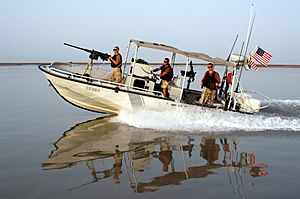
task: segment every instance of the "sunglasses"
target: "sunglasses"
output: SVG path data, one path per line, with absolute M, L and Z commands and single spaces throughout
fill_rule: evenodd
M 113 51 L 117 51 L 119 49 L 113 49 Z
M 207 67 L 210 68 L 214 68 L 211 66 Z

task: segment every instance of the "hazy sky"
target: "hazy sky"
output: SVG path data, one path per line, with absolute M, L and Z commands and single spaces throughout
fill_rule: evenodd
M 63 45 L 64 41 L 88 48 L 94 48 L 101 51 L 112 53 L 112 46 L 118 44 L 121 48 L 121 53 L 125 54 L 127 43 L 131 38 L 168 44 L 183 50 L 203 52 L 211 56 L 216 56 L 226 58 L 236 35 L 239 34 L 239 39 L 234 53 L 238 53 L 242 43 L 246 36 L 251 5 L 252 1 L 255 7 L 256 17 L 249 49 L 251 51 L 258 44 L 273 55 L 272 63 L 300 63 L 300 38 L 300 16 L 299 12 L 300 1 L 296 0 L 187 0 L 118 0 L 112 1 L 104 0 L 1 0 L 0 17 L 1 30 L 0 45 L 0 62 L 27 61 L 86 61 L 87 54 L 70 48 Z

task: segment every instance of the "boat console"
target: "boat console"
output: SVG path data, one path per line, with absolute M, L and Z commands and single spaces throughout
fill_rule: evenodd
M 130 67 L 129 73 L 126 79 L 125 83 L 126 85 L 138 88 L 145 89 L 150 91 L 154 90 L 156 79 L 155 81 L 154 76 L 152 73 L 152 67 L 146 62 L 140 63 L 136 62 L 132 62 L 131 66 Z

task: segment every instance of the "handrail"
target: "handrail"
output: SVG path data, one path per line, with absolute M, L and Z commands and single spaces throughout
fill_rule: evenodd
M 259 92 L 255 91 L 244 90 L 240 81 L 238 79 L 238 83 L 240 84 L 240 92 L 243 93 L 253 93 L 257 94 L 266 99 L 269 100 L 270 103 L 264 106 L 259 108 L 260 109 L 252 109 L 252 107 L 248 107 L 254 112 L 257 110 L 261 110 L 266 108 L 270 106 L 272 102 L 271 103 L 271 98 Z
M 262 109 L 264 109 L 268 107 L 272 104 L 271 99 L 270 97 L 266 96 L 266 95 L 256 91 L 252 91 L 246 90 L 243 92 L 250 93 L 254 93 L 259 95 L 263 97 L 270 102 L 269 103 L 269 104 L 266 105 L 262 107 L 260 107 L 260 111 Z
M 52 64 L 48 66 L 48 71 L 51 72 L 51 71 L 66 75 L 68 78 L 72 77 L 73 79 L 76 78 L 80 78 L 80 80 L 84 80 L 83 79 L 90 82 L 91 84 L 95 84 L 96 81 L 97 83 L 98 81 L 99 85 L 106 84 L 110 87 L 116 86 L 117 87 L 122 87 L 128 90 L 131 89 L 133 89 L 143 93 L 149 94 L 160 95 L 162 96 L 162 92 L 156 91 L 150 91 L 142 88 L 126 85 L 122 83 L 117 83 L 105 80 L 97 79 L 97 78 L 82 76 L 84 75 L 75 74 L 71 72 L 59 69 L 51 66 L 55 65 L 55 63 L 52 63 Z

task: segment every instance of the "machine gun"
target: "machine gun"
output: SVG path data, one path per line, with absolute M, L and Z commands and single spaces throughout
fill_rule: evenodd
M 76 46 L 66 43 L 64 43 L 64 45 L 75 48 L 82 50 L 86 52 L 90 53 L 89 58 L 92 60 L 98 60 L 99 56 L 103 61 L 107 61 L 110 55 L 106 54 L 108 53 L 104 53 L 94 50 L 95 49 L 91 50 L 87 49 Z
M 100 51 L 91 50 L 83 48 L 73 45 L 66 43 L 64 43 L 64 45 L 75 48 L 82 50 L 86 52 L 90 53 L 89 58 L 90 58 L 90 62 L 89 62 L 83 75 L 88 77 L 91 76 L 92 72 L 93 64 L 93 60 L 98 60 L 99 56 L 103 61 L 107 61 L 110 56 L 106 53 L 98 52 Z M 88 70 L 88 74 L 87 72 Z
M 190 70 L 188 71 L 187 72 L 183 70 L 181 70 L 181 75 L 184 76 L 186 72 L 186 74 L 186 75 L 189 79 L 188 80 L 187 89 L 189 89 L 191 81 L 192 82 L 194 82 L 195 78 L 195 74 L 198 72 L 194 72 L 192 61 L 191 60 L 189 64 L 190 66 Z

